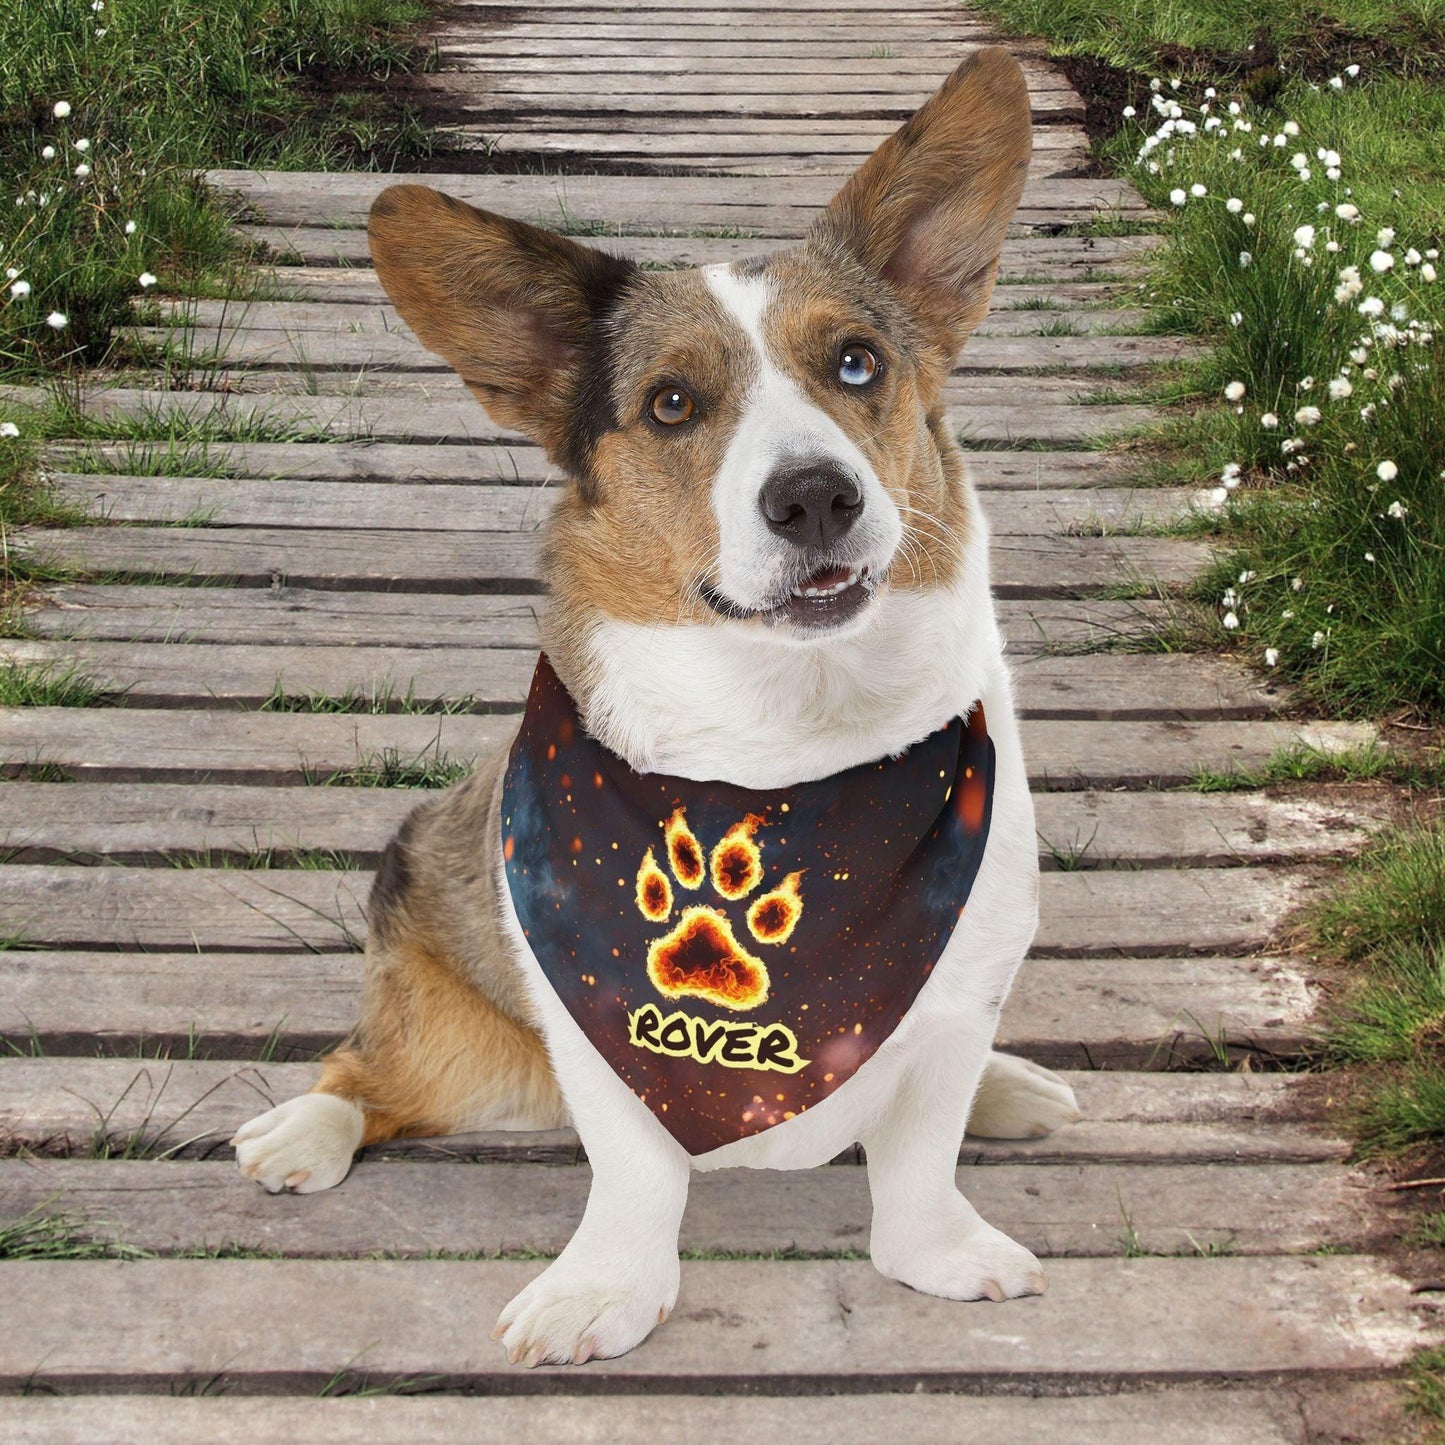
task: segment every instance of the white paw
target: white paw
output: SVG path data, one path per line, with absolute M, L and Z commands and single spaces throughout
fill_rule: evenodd
M 874 1241 L 872 1260 L 881 1273 L 922 1292 L 954 1300 L 1004 1300 L 1043 1293 L 1046 1287 L 1045 1275 L 1037 1258 L 1028 1250 L 980 1219 L 975 1219 L 949 1243 L 916 1238 L 889 1248 Z
M 363 1135 L 364 1117 L 358 1105 L 332 1095 L 311 1093 L 294 1098 L 245 1123 L 230 1142 L 236 1147 L 237 1163 L 243 1175 L 262 1184 L 272 1194 L 289 1188 L 302 1194 L 336 1186 L 346 1176 Z
M 522 1291 L 502 1311 L 491 1337 L 502 1341 L 512 1364 L 581 1364 L 590 1359 L 615 1357 L 629 1352 L 668 1316 L 676 1301 L 680 1274 L 675 1253 L 668 1268 L 661 1260 L 654 1269 L 620 1267 L 616 1261 L 604 1265 L 569 1259 L 564 1254 Z
M 978 1138 L 1021 1139 L 1042 1137 L 1082 1117 L 1072 1088 L 1057 1074 L 1028 1060 L 997 1052 L 991 1053 L 968 1119 L 967 1133 Z

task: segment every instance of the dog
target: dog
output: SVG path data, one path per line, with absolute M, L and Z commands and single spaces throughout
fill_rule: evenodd
M 985 314 L 1031 153 L 1030 102 L 1019 65 L 1004 49 L 977 50 L 850 178 L 800 244 L 764 259 L 662 273 L 412 184 L 389 187 L 371 207 L 369 241 L 380 282 L 421 343 L 448 361 L 495 420 L 536 440 L 569 478 L 545 529 L 543 655 L 517 741 L 462 782 L 416 808 L 386 850 L 372 888 L 362 1018 L 311 1091 L 249 1121 L 234 1138 L 240 1171 L 272 1192 L 324 1190 L 343 1180 L 359 1147 L 402 1136 L 575 1126 L 593 1170 L 585 1217 L 559 1257 L 503 1309 L 495 1332 L 514 1364 L 573 1363 L 629 1352 L 666 1318 L 679 1294 L 678 1232 L 693 1168 L 813 1168 L 862 1141 L 872 1199 L 871 1259 L 884 1275 L 939 1297 L 1003 1301 L 1045 1289 L 1037 1258 L 976 1214 L 954 1182 L 962 1135 L 1037 1137 L 1080 1116 L 1067 1083 L 1039 1066 L 991 1051 L 1000 1010 L 1037 926 L 1037 839 L 1002 642 L 990 595 L 986 526 L 944 416 L 943 389 L 959 349 Z M 815 918 L 833 928 L 830 947 L 811 955 L 801 944 Z

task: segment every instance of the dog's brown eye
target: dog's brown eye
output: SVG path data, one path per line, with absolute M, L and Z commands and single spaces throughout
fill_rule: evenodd
M 665 387 L 654 394 L 651 404 L 652 415 L 659 423 L 669 426 L 677 425 L 687 421 L 694 415 L 695 405 L 690 395 L 684 390 L 674 387 Z
M 849 386 L 865 386 L 878 375 L 880 363 L 875 353 L 868 348 L 860 345 L 850 345 L 844 349 L 839 358 L 838 371 L 839 379 Z

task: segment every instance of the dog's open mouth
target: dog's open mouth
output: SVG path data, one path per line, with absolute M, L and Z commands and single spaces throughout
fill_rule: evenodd
M 877 582 L 868 566 L 853 568 L 840 564 L 827 564 L 792 585 L 784 599 L 768 607 L 753 609 L 740 606 L 709 585 L 704 584 L 702 593 L 709 606 L 722 615 L 736 619 L 758 618 L 771 623 L 787 622 L 799 627 L 823 631 L 840 625 L 852 619 L 865 607 L 876 591 Z

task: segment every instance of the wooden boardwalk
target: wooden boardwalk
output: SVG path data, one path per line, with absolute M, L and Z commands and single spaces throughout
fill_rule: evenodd
M 628 1358 L 573 1369 L 512 1370 L 487 1336 L 499 1307 L 566 1239 L 582 1210 L 588 1174 L 571 1134 L 473 1136 L 372 1149 L 338 1191 L 273 1199 L 237 1176 L 225 1141 L 238 1123 L 313 1081 L 313 1058 L 353 1021 L 368 870 L 416 795 L 394 784 L 451 778 L 501 736 L 531 673 L 538 592 L 535 540 L 556 480 L 537 450 L 495 426 L 399 323 L 367 266 L 364 213 L 387 176 L 222 173 L 213 180 L 243 204 L 243 230 L 275 251 L 257 302 L 184 306 L 148 339 L 172 342 L 171 376 L 90 389 L 87 410 L 117 425 L 98 472 L 55 449 L 57 488 L 96 521 L 11 542 L 75 570 L 0 648 L 13 661 L 77 667 L 112 691 L 114 707 L 0 711 L 0 911 L 9 939 L 0 988 L 0 1222 L 41 1208 L 145 1259 L 0 1263 L 0 1390 L 5 1440 L 677 1440 L 764 1432 L 799 1443 L 846 1438 L 1275 1442 L 1374 1437 L 1395 1371 L 1439 1326 L 1383 1254 L 1394 1216 L 1330 1126 L 1328 1080 L 1283 1068 L 1309 1044 L 1315 991 L 1305 969 L 1276 950 L 1279 921 L 1311 889 L 1318 860 L 1357 847 L 1382 819 L 1340 799 L 1179 791 L 1197 770 L 1256 765 L 1291 741 L 1350 747 L 1370 730 L 1300 719 L 1290 699 L 1227 659 L 1131 650 L 1128 639 L 1164 621 L 1204 550 L 1145 530 L 1196 505 L 1189 492 L 1131 490 L 1122 464 L 1088 442 L 1148 414 L 1113 395 L 1135 369 L 1180 356 L 1180 342 L 1142 335 L 1133 286 L 1151 237 L 1078 234 L 1099 212 L 1142 218 L 1142 200 L 1121 182 L 1088 177 L 1080 98 L 1023 45 L 1034 101 L 1036 158 L 990 314 L 953 377 L 950 401 L 993 527 L 1002 624 L 1014 651 L 1045 871 L 1040 939 L 1004 1014 L 1003 1046 L 1071 1073 L 1086 1118 L 1044 1141 L 965 1143 L 963 1185 L 987 1217 L 1049 1260 L 1049 1294 L 1005 1306 L 945 1304 L 883 1280 L 866 1261 L 868 1187 L 856 1158 L 807 1174 L 699 1178 L 684 1228 L 683 1296 L 670 1322 Z M 955 6 L 889 8 L 862 0 L 462 1 L 447 10 L 429 101 L 470 171 L 425 178 L 441 188 L 669 267 L 730 259 L 795 239 L 845 175 L 989 29 Z M 156 443 L 180 418 L 199 441 Z M 394 1393 L 334 1400 L 366 1383 Z

